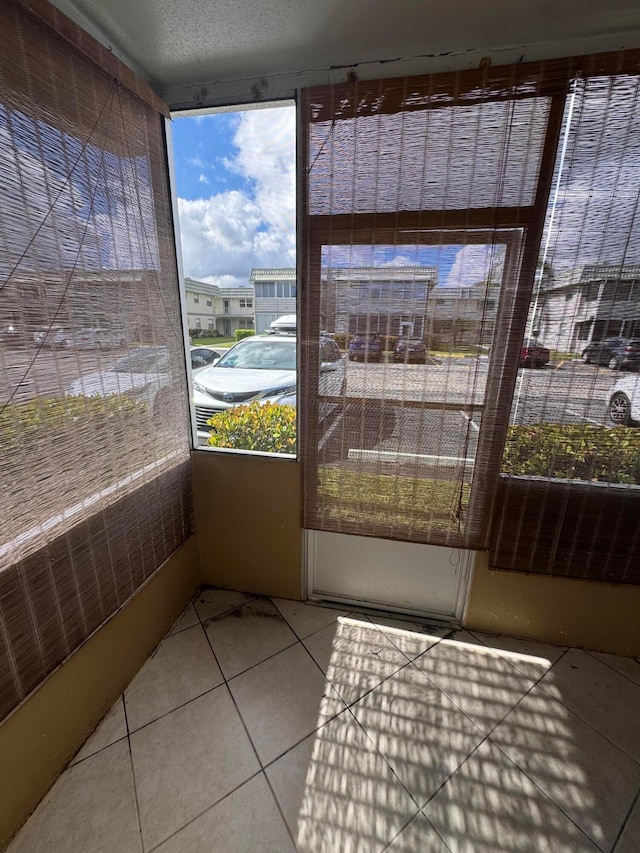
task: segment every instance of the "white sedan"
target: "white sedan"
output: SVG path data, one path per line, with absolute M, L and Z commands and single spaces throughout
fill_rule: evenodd
M 609 393 L 608 412 L 610 418 L 614 424 L 624 426 L 632 426 L 640 424 L 640 375 L 628 375 L 616 382 Z

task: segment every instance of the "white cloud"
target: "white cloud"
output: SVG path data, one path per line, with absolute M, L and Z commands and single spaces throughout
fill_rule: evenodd
M 193 201 L 179 199 L 179 215 L 184 268 L 187 276 L 216 283 L 247 283 L 252 266 L 295 266 L 295 111 L 293 107 L 278 108 L 243 112 L 235 123 L 234 153 L 223 162 L 226 168 L 245 178 L 248 189 L 223 192 Z
M 444 282 L 444 286 L 467 286 L 488 280 L 501 281 L 501 272 L 505 251 L 503 246 L 469 245 L 461 248 L 457 253 L 449 274 Z
M 209 181 L 205 175 L 201 173 L 198 180 L 199 180 L 200 183 L 209 184 Z

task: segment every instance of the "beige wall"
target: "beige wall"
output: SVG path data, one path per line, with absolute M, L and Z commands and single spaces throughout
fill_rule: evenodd
M 465 626 L 488 632 L 604 651 L 622 655 L 640 656 L 640 587 L 609 584 L 517 572 L 490 571 L 487 554 L 478 554 L 465 619 Z
M 196 537 L 191 537 L 108 622 L 62 665 L 10 716 L 0 726 L 0 849 L 24 821 L 122 690 L 129 682 L 190 599 L 200 584 Z
M 262 594 L 299 599 L 302 591 L 301 465 L 293 460 L 216 451 L 199 450 L 192 453 L 194 503 L 200 551 L 202 576 L 205 583 Z

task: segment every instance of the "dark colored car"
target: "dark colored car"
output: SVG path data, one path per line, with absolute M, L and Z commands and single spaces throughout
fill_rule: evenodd
M 355 333 L 349 344 L 349 360 L 354 361 L 374 361 L 381 362 L 383 353 L 382 341 L 379 335 L 374 333 L 369 334 Z
M 593 342 L 586 347 L 582 353 L 582 363 L 587 364 L 603 364 L 614 370 L 632 369 L 637 370 L 640 366 L 640 338 L 633 338 L 616 337 L 597 342 Z
M 550 359 L 550 353 L 549 349 L 537 343 L 532 343 L 525 345 L 521 348 L 519 367 L 531 367 L 538 368 L 542 367 L 548 363 Z
M 427 359 L 427 349 L 425 344 L 421 339 L 405 338 L 400 338 L 394 346 L 393 357 L 393 362 L 408 362 L 413 361 L 425 363 Z

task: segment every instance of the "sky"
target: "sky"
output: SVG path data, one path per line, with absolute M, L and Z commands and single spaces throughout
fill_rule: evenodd
M 175 118 L 172 127 L 183 260 L 185 276 L 223 286 L 247 285 L 252 267 L 295 267 L 295 107 L 287 106 L 233 113 L 215 113 L 203 116 Z M 330 264 L 337 266 L 399 266 L 403 265 L 438 266 L 440 284 L 470 284 L 488 278 L 492 257 L 485 247 L 452 247 L 380 246 L 348 249 L 333 247 Z
M 174 119 L 172 126 L 181 239 L 185 276 L 224 286 L 247 285 L 252 267 L 295 267 L 295 107 L 284 107 Z
M 247 284 L 252 267 L 295 267 L 295 106 L 286 106 L 173 119 L 173 134 L 179 214 L 185 275 L 224 286 Z M 621 79 L 611 91 L 610 81 L 595 78 L 585 99 L 578 98 L 571 120 L 560 135 L 567 147 L 566 159 L 559 154 L 557 166 L 562 165 L 561 177 L 551 192 L 555 207 L 553 226 L 543 244 L 545 260 L 559 275 L 583 264 L 640 262 L 640 134 L 631 132 L 640 95 L 640 83 Z M 501 255 L 496 259 L 489 246 L 379 247 L 333 247 L 330 262 L 333 266 L 437 265 L 440 286 L 469 285 L 499 276 Z M 342 173 L 350 177 L 349 164 L 334 156 L 332 162 L 337 178 L 325 178 L 319 154 L 313 162 L 319 172 L 316 181 L 321 202 L 327 179 L 339 188 Z M 321 145 L 318 152 L 326 156 L 331 146 Z M 364 173 L 360 179 L 366 191 L 368 176 Z

